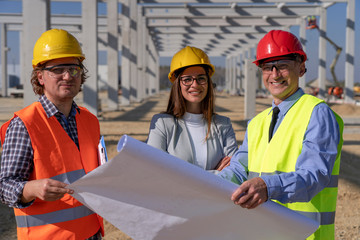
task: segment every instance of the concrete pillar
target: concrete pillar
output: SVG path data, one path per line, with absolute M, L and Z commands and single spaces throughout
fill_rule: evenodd
M 145 98 L 146 93 L 145 95 L 146 82 L 148 81 L 145 76 L 144 66 L 145 50 L 145 27 L 146 29 L 144 18 L 142 14 L 142 6 L 137 6 L 136 10 L 137 12 L 137 44 L 137 48 L 136 46 L 137 52 L 137 82 L 138 100 L 141 101 Z
M 130 11 L 129 4 L 130 0 L 121 0 L 122 5 L 121 20 L 122 24 L 121 35 L 122 40 L 121 55 L 121 88 L 122 92 L 120 104 L 125 106 L 130 104 L 130 62 L 131 58 L 130 45 Z
M 235 69 L 236 77 L 236 94 L 238 94 L 238 96 L 241 92 L 241 55 L 239 54 L 235 56 L 236 60 L 236 65 Z
M 325 91 L 326 76 L 326 43 L 327 43 L 325 38 L 326 34 L 326 28 L 327 20 L 326 9 L 324 8 L 320 8 L 320 15 L 319 28 L 320 32 L 319 43 L 319 66 L 318 73 L 319 93 L 318 97 L 322 99 L 326 99 L 325 98 L 326 89 Z
M 228 82 L 227 84 L 228 76 L 228 66 L 227 62 L 228 60 L 226 56 L 225 60 L 225 64 L 224 77 L 224 88 L 225 92 L 228 92 Z
M 244 53 L 243 51 L 240 55 L 240 94 L 243 95 L 244 93 L 244 88 L 245 82 L 244 84 L 245 78 L 244 79 L 245 64 L 244 60 L 245 58 Z
M 39 99 L 34 93 L 30 81 L 32 70 L 33 48 L 37 40 L 43 32 L 47 31 L 50 27 L 50 0 L 33 0 L 31 1 L 25 0 L 22 1 L 23 13 L 23 32 L 21 41 L 22 45 L 21 50 L 20 57 L 24 59 L 24 67 L 22 71 L 25 77 L 24 82 L 24 106 L 27 106 Z
M 159 56 L 156 50 L 155 45 L 154 48 L 153 52 L 156 60 L 155 61 L 155 74 L 154 79 L 155 77 L 155 84 L 156 82 L 155 87 L 156 85 L 155 92 L 156 94 L 160 92 L 160 61 Z
M 228 89 L 230 94 L 233 94 L 233 78 L 232 74 L 233 76 L 232 68 L 233 68 L 232 64 L 232 60 L 231 56 L 229 56 L 226 58 L 228 59 L 227 62 L 228 71 L 227 69 L 228 75 Z
M 253 64 L 251 59 L 246 59 L 245 62 L 245 88 L 244 97 L 244 120 L 248 120 L 252 118 L 256 115 L 256 87 L 257 83 L 256 70 L 256 65 Z
M 227 57 L 227 64 L 228 80 L 227 78 L 228 84 L 228 90 L 231 95 L 232 93 L 232 83 L 233 85 L 232 78 L 232 66 L 231 57 Z
M 152 94 L 150 90 L 151 82 L 151 77 L 148 72 L 149 66 L 150 57 L 149 50 L 149 43 L 151 40 L 151 38 L 146 27 L 146 19 L 144 18 L 142 18 L 143 32 L 144 37 L 143 44 L 144 50 L 143 65 L 144 83 L 144 91 L 145 97 L 151 96 Z
M 226 57 L 225 64 L 225 88 L 227 93 L 230 93 L 231 87 L 231 82 L 230 67 L 231 69 L 230 61 L 229 57 Z
M 231 58 L 232 72 L 232 94 L 234 94 L 234 96 L 237 92 L 237 82 L 236 84 L 237 80 L 236 67 L 236 56 L 232 56 Z
M 262 79 L 262 71 L 258 68 L 260 67 L 255 66 L 257 65 L 253 63 L 253 64 L 256 68 L 256 73 L 257 79 L 259 83 L 259 85 L 258 83 L 260 89 L 266 92 L 267 90 Z M 252 58 L 252 61 L 255 61 L 256 57 L 256 51 L 255 52 L 255 54 Z M 255 50 L 258 48 L 257 47 L 257 43 L 254 47 Z
M 107 101 L 109 110 L 118 110 L 119 100 L 118 94 L 119 88 L 119 75 L 118 40 L 118 0 L 107 0 L 107 20 L 108 31 L 107 35 L 108 39 L 107 55 L 108 75 L 108 99 Z
M 8 97 L 8 83 L 7 64 L 7 50 L 8 52 L 7 43 L 7 28 L 6 24 L 2 23 L 1 24 L 1 69 L 1 93 L 2 97 Z
M 300 26 L 300 41 L 303 47 L 303 49 L 305 52 L 306 54 L 306 42 L 307 44 L 306 35 L 306 27 L 305 20 L 302 20 Z M 303 89 L 305 92 L 306 82 L 306 72 L 299 80 L 299 87 Z
M 345 69 L 345 87 L 344 91 L 345 95 L 345 102 L 346 102 L 350 103 L 354 101 L 354 89 L 353 91 L 354 83 L 354 77 L 355 71 L 354 64 L 355 42 L 355 0 L 348 0 L 347 7 L 347 12 L 346 35 L 346 47 L 345 52 L 346 56 Z
M 234 85 L 233 76 L 233 60 L 232 56 L 229 56 L 228 59 L 228 64 L 229 70 L 228 68 L 229 84 L 229 92 L 232 96 L 234 94 L 233 89 L 234 91 L 233 83 Z
M 247 49 L 245 50 L 244 51 L 244 66 L 246 61 L 247 60 L 251 58 L 250 53 L 248 49 Z
M 147 76 L 149 77 L 150 81 L 150 85 L 149 90 L 151 95 L 159 93 L 160 86 L 160 82 L 159 63 L 159 56 L 157 52 L 156 53 L 156 48 L 154 44 L 153 40 L 149 40 L 149 44 L 148 53 L 148 60 L 150 61 L 147 61 L 149 65 L 147 71 Z
M 82 0 L 82 41 L 83 45 L 82 47 L 86 57 L 84 61 L 85 65 L 89 71 L 89 77 L 83 85 L 83 96 L 84 106 L 92 113 L 98 117 L 99 106 L 98 87 L 98 55 L 97 36 L 98 38 L 97 29 L 97 0 Z
M 138 38 L 137 33 L 138 29 L 137 18 L 137 1 L 133 0 L 129 2 L 130 12 L 130 40 L 131 38 L 130 45 L 130 54 L 131 58 L 130 65 L 130 73 L 131 77 L 130 86 L 130 101 L 138 102 L 140 101 L 139 97 L 138 86 L 139 79 L 138 81 L 138 68 L 137 63 L 138 59 L 137 55 L 138 49 L 137 50 L 138 44 Z
M 25 57 L 22 55 L 20 55 L 20 82 L 24 88 L 25 82 L 30 77 L 25 74 L 24 68 L 25 70 L 26 68 Z M 24 35 L 23 31 L 20 31 L 19 34 L 19 40 L 20 44 L 19 49 L 20 53 L 22 54 L 24 50 L 23 49 L 28 46 L 23 42 L 26 41 L 23 36 Z
M 263 93 L 263 90 L 266 90 L 266 88 L 263 82 L 262 77 L 262 73 L 258 66 L 252 62 L 256 60 L 256 54 L 257 44 L 255 44 L 254 47 L 249 48 L 248 52 L 249 54 L 250 59 L 254 68 L 254 73 L 256 78 L 255 93 L 256 94 L 256 91 L 259 90 L 259 92 L 262 96 Z M 255 96 L 256 99 L 256 95 Z
M 149 34 L 148 30 L 146 30 L 146 34 L 145 51 L 145 73 L 145 77 L 147 80 L 146 88 L 145 91 L 147 96 L 152 96 L 155 92 L 155 83 L 156 85 L 155 77 L 152 77 L 150 70 L 150 69 L 154 69 L 152 67 L 152 57 L 151 52 L 152 40 Z M 156 70 L 155 68 L 154 71 Z

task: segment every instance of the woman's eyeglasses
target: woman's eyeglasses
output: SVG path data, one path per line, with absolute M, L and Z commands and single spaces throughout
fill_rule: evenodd
M 199 85 L 203 85 L 207 84 L 208 80 L 208 79 L 207 75 L 200 75 L 196 76 L 181 76 L 180 79 L 181 83 L 185 86 L 191 86 L 193 83 L 195 79 L 196 81 Z

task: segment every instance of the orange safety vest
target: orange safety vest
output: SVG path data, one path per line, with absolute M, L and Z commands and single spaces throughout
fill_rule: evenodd
M 83 107 L 80 107 L 80 113 L 75 115 L 76 119 L 80 151 L 72 140 L 64 130 L 58 121 L 55 116 L 48 118 L 40 102 L 36 102 L 25 108 L 15 113 L 14 117 L 18 116 L 24 123 L 28 131 L 34 153 L 34 167 L 29 180 L 49 178 L 61 181 L 70 184 L 94 169 L 98 166 L 97 147 L 100 137 L 99 123 L 96 117 Z M 21 209 L 14 208 L 17 225 L 17 229 L 18 239 L 85 239 L 91 237 L 100 230 L 104 236 L 103 219 L 67 193 L 62 199 L 55 201 L 44 201 L 36 198 L 31 206 Z M 4 135 L 9 124 L 10 120 L 2 126 L 1 133 L 2 142 L 4 140 Z

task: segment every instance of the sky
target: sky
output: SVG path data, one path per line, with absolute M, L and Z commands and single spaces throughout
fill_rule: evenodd
M 343 49 L 335 68 L 336 75 L 339 81 L 344 81 L 345 75 L 345 42 L 346 30 L 345 26 L 346 22 L 346 3 L 337 3 L 327 9 L 327 36 L 334 42 Z M 316 78 L 318 73 L 318 52 L 319 32 L 315 29 L 311 29 L 306 32 L 307 43 L 306 50 L 309 59 L 306 63 L 308 71 L 306 77 L 306 82 Z M 51 14 L 79 14 L 81 11 L 81 2 L 51 2 Z M 8 52 L 8 64 L 19 64 L 19 33 L 14 31 L 9 31 L 7 42 L 10 49 Z M 22 1 L 16 1 L 0 0 L 0 13 L 22 13 Z M 355 27 L 355 42 L 360 43 L 360 1 L 355 1 L 356 12 Z M 360 44 L 355 44 L 355 77 L 354 79 L 355 83 L 360 83 L 360 78 L 359 74 L 360 66 Z M 331 44 L 327 43 L 327 78 L 331 80 L 333 79 L 329 69 L 329 67 L 335 56 L 335 49 Z M 225 66 L 225 57 L 217 57 L 210 59 L 215 66 Z M 98 3 L 98 15 L 106 15 L 106 3 Z M 106 64 L 106 52 L 99 52 L 99 64 Z M 170 65 L 171 58 L 168 57 L 160 58 L 160 65 Z M 290 31 L 299 37 L 299 26 L 290 27 Z

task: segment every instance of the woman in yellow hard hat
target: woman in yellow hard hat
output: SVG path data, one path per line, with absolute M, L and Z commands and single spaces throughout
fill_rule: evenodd
M 153 116 L 150 127 L 147 143 L 152 146 L 167 152 L 181 159 L 196 165 L 206 170 L 222 170 L 229 162 L 231 157 L 237 149 L 237 145 L 234 131 L 229 118 L 214 113 L 214 90 L 211 78 L 215 70 L 208 57 L 205 52 L 198 48 L 187 46 L 174 55 L 171 62 L 170 72 L 168 78 L 172 82 L 172 86 L 167 108 L 165 112 Z

